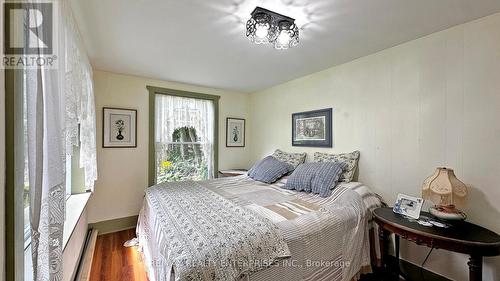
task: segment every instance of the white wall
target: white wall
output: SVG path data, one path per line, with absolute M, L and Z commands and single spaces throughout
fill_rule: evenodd
M 359 180 L 369 185 L 391 204 L 399 192 L 419 196 L 423 180 L 439 166 L 454 167 L 457 176 L 469 186 L 469 203 L 466 211 L 470 220 L 500 233 L 500 192 L 498 175 L 500 175 L 500 13 L 491 16 L 418 39 L 342 65 L 255 93 L 251 94 L 251 157 L 253 162 L 278 148 L 290 151 L 305 151 L 312 156 L 313 151 L 336 152 L 362 151 L 359 166 Z M 324 108 L 334 107 L 334 149 L 291 147 L 291 113 Z M 437 251 L 428 261 L 428 268 L 457 280 L 467 280 L 466 256 Z M 500 258 L 487 258 L 484 280 L 500 280 Z M 404 244 L 403 257 L 419 264 L 423 259 L 427 249 Z
M 183 84 L 149 79 L 140 77 L 123 75 L 95 70 L 94 75 L 94 83 L 96 100 L 98 177 L 95 187 L 95 193 L 91 198 L 88 208 L 89 223 L 137 215 L 141 207 L 144 193 L 148 180 L 148 92 L 146 88 L 147 85 L 222 96 L 219 102 L 219 169 L 247 167 L 250 153 L 248 141 L 245 148 L 225 148 L 225 117 L 239 117 L 248 119 L 249 113 L 249 95 L 238 93 Z M 138 137 L 137 148 L 102 148 L 102 110 L 104 106 L 129 108 L 138 109 Z M 247 126 L 251 123 L 247 121 Z

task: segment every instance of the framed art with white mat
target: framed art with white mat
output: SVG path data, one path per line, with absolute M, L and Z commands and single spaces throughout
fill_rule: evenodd
M 226 117 L 226 147 L 245 147 L 245 119 L 228 117 L 227 119 Z
M 103 107 L 103 148 L 133 148 L 137 147 L 137 110 L 133 109 Z
M 324 109 L 304 112 L 294 113 L 292 115 L 292 146 L 317 147 L 333 147 L 333 135 L 332 131 L 333 125 L 333 109 L 331 108 Z

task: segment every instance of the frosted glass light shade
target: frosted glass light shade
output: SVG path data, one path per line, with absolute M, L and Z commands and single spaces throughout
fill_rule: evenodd
M 252 42 L 256 44 L 265 44 L 269 43 L 274 42 L 277 36 L 277 26 L 273 21 L 272 17 L 266 14 L 261 13 L 257 13 L 251 17 L 247 22 L 246 27 L 246 35 L 248 39 Z
M 422 187 L 422 196 L 425 200 L 429 200 L 438 205 L 443 206 L 454 205 L 457 207 L 464 207 L 465 205 L 467 194 L 467 186 L 456 177 L 453 170 L 448 168 L 441 167 L 436 169 L 435 173 L 425 180 Z
M 279 24 L 278 31 L 279 34 L 277 38 L 274 43 L 275 50 L 276 49 L 287 49 L 291 47 L 293 47 L 297 45 L 299 41 L 299 32 L 298 28 L 295 24 L 287 22 L 283 22 Z

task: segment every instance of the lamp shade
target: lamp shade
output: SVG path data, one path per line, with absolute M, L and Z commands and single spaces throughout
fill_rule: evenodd
M 465 184 L 456 178 L 453 170 L 448 168 L 441 167 L 436 169 L 435 173 L 426 179 L 423 184 L 422 191 L 422 196 L 425 200 L 429 200 L 436 204 L 441 206 L 454 205 L 457 207 L 464 207 L 465 205 L 467 194 L 467 189 Z

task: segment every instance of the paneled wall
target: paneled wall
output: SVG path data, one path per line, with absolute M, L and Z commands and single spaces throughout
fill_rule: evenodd
M 500 168 L 500 13 L 385 50 L 375 54 L 255 93 L 251 94 L 251 156 L 254 161 L 270 153 L 276 148 L 297 152 L 306 151 L 311 156 L 314 151 L 333 152 L 347 152 L 360 149 L 359 179 L 381 195 L 391 204 L 399 192 L 419 196 L 422 181 L 439 166 L 452 167 L 459 178 L 469 185 L 469 203 L 466 211 L 471 221 L 490 228 L 500 233 L 500 186 L 499 182 Z M 334 149 L 291 147 L 291 113 L 324 108 L 334 107 Z M 466 256 L 437 251 L 428 260 L 428 268 L 457 280 L 467 280 Z M 490 258 L 485 261 L 485 280 L 500 280 L 500 258 Z M 422 262 L 427 250 L 404 244 L 403 257 L 418 264 Z

